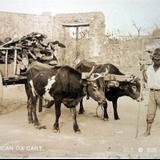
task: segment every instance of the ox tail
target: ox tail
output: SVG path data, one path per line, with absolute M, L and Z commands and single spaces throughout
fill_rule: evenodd
M 43 98 L 39 97 L 39 112 L 42 112 L 43 100 Z

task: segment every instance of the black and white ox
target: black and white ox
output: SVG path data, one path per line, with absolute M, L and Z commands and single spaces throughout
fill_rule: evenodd
M 54 125 L 54 130 L 58 131 L 59 129 L 59 120 L 61 113 L 61 103 L 63 103 L 66 107 L 71 109 L 73 114 L 73 128 L 75 132 L 81 131 L 80 130 L 77 123 L 76 116 L 76 107 L 77 105 L 80 101 L 86 94 L 86 93 L 94 95 L 99 98 L 99 103 L 104 104 L 102 103 L 106 103 L 105 97 L 100 90 L 95 82 L 96 78 L 101 77 L 99 76 L 93 77 L 93 69 L 91 69 L 86 78 L 87 79 L 82 79 L 82 74 L 76 70 L 68 66 L 58 67 L 44 68 L 42 67 L 39 69 L 33 66 L 27 71 L 27 83 L 25 86 L 28 99 L 28 106 L 27 104 L 28 112 L 28 117 L 29 123 L 34 123 L 34 125 L 39 125 L 39 121 L 36 112 L 36 106 L 38 98 L 42 98 L 50 101 L 54 101 L 55 105 L 55 111 L 56 119 Z
M 117 108 L 117 104 L 118 98 L 124 96 L 128 96 L 135 100 L 139 101 L 141 97 L 141 92 L 140 94 L 141 88 L 140 79 L 136 77 L 134 77 L 131 81 L 125 82 L 127 81 L 121 82 L 120 81 L 118 86 L 115 85 L 109 88 L 107 82 L 104 87 L 106 88 L 104 90 L 105 94 L 105 98 L 106 96 L 107 100 L 112 101 L 114 112 L 114 116 L 115 120 L 116 120 L 120 119 L 118 113 Z M 121 72 L 120 71 L 117 67 L 112 64 L 107 64 L 97 65 L 93 62 L 89 62 L 85 60 L 82 60 L 76 67 L 77 70 L 81 72 L 86 72 L 90 70 L 94 65 L 95 67 L 95 72 L 101 73 L 105 71 L 107 67 L 108 71 L 108 74 L 122 75 L 126 75 Z M 83 103 L 81 100 L 79 113 L 84 113 Z M 109 119 L 108 114 L 106 115 L 107 117 L 105 118 Z M 108 112 L 106 111 L 105 111 L 106 113 Z

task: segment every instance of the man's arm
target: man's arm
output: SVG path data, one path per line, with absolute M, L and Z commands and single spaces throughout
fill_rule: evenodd
M 143 78 L 145 83 L 147 83 L 147 78 L 148 80 L 147 73 L 147 66 L 144 66 L 144 69 L 142 71 Z

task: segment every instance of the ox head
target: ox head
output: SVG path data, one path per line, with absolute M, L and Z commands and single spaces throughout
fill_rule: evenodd
M 125 96 L 128 96 L 138 101 L 141 99 L 141 86 L 140 79 L 137 77 L 133 75 L 132 75 L 130 80 L 126 82 L 123 82 L 119 84 L 120 89 L 124 91 L 123 92 L 127 95 Z
M 88 96 L 89 96 L 100 104 L 103 105 L 104 103 L 108 103 L 106 101 L 105 94 L 104 89 L 105 91 L 105 84 L 103 78 L 105 76 L 108 74 L 108 70 L 106 69 L 107 70 L 103 73 L 93 73 L 95 68 L 96 67 L 92 67 L 91 71 L 89 72 L 85 78 L 87 81 L 87 92 Z

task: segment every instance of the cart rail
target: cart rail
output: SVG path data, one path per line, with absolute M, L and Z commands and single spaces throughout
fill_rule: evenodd
M 17 51 L 22 49 L 18 47 L 6 47 L 0 46 L 0 51 L 5 51 L 5 53 L 3 53 L 5 57 L 5 62 L 4 64 L 0 64 L 0 71 L 2 76 L 1 76 L 3 84 L 4 85 L 20 84 L 22 84 L 26 83 L 26 78 L 25 76 L 17 75 L 17 67 L 18 69 L 17 64 Z M 13 52 L 14 56 L 14 60 L 13 63 L 9 64 L 8 61 L 8 52 L 11 50 L 15 51 Z
M 24 76 L 15 76 L 17 77 L 7 78 L 2 78 L 3 85 L 12 85 L 21 84 L 25 84 L 27 82 L 27 78 Z

